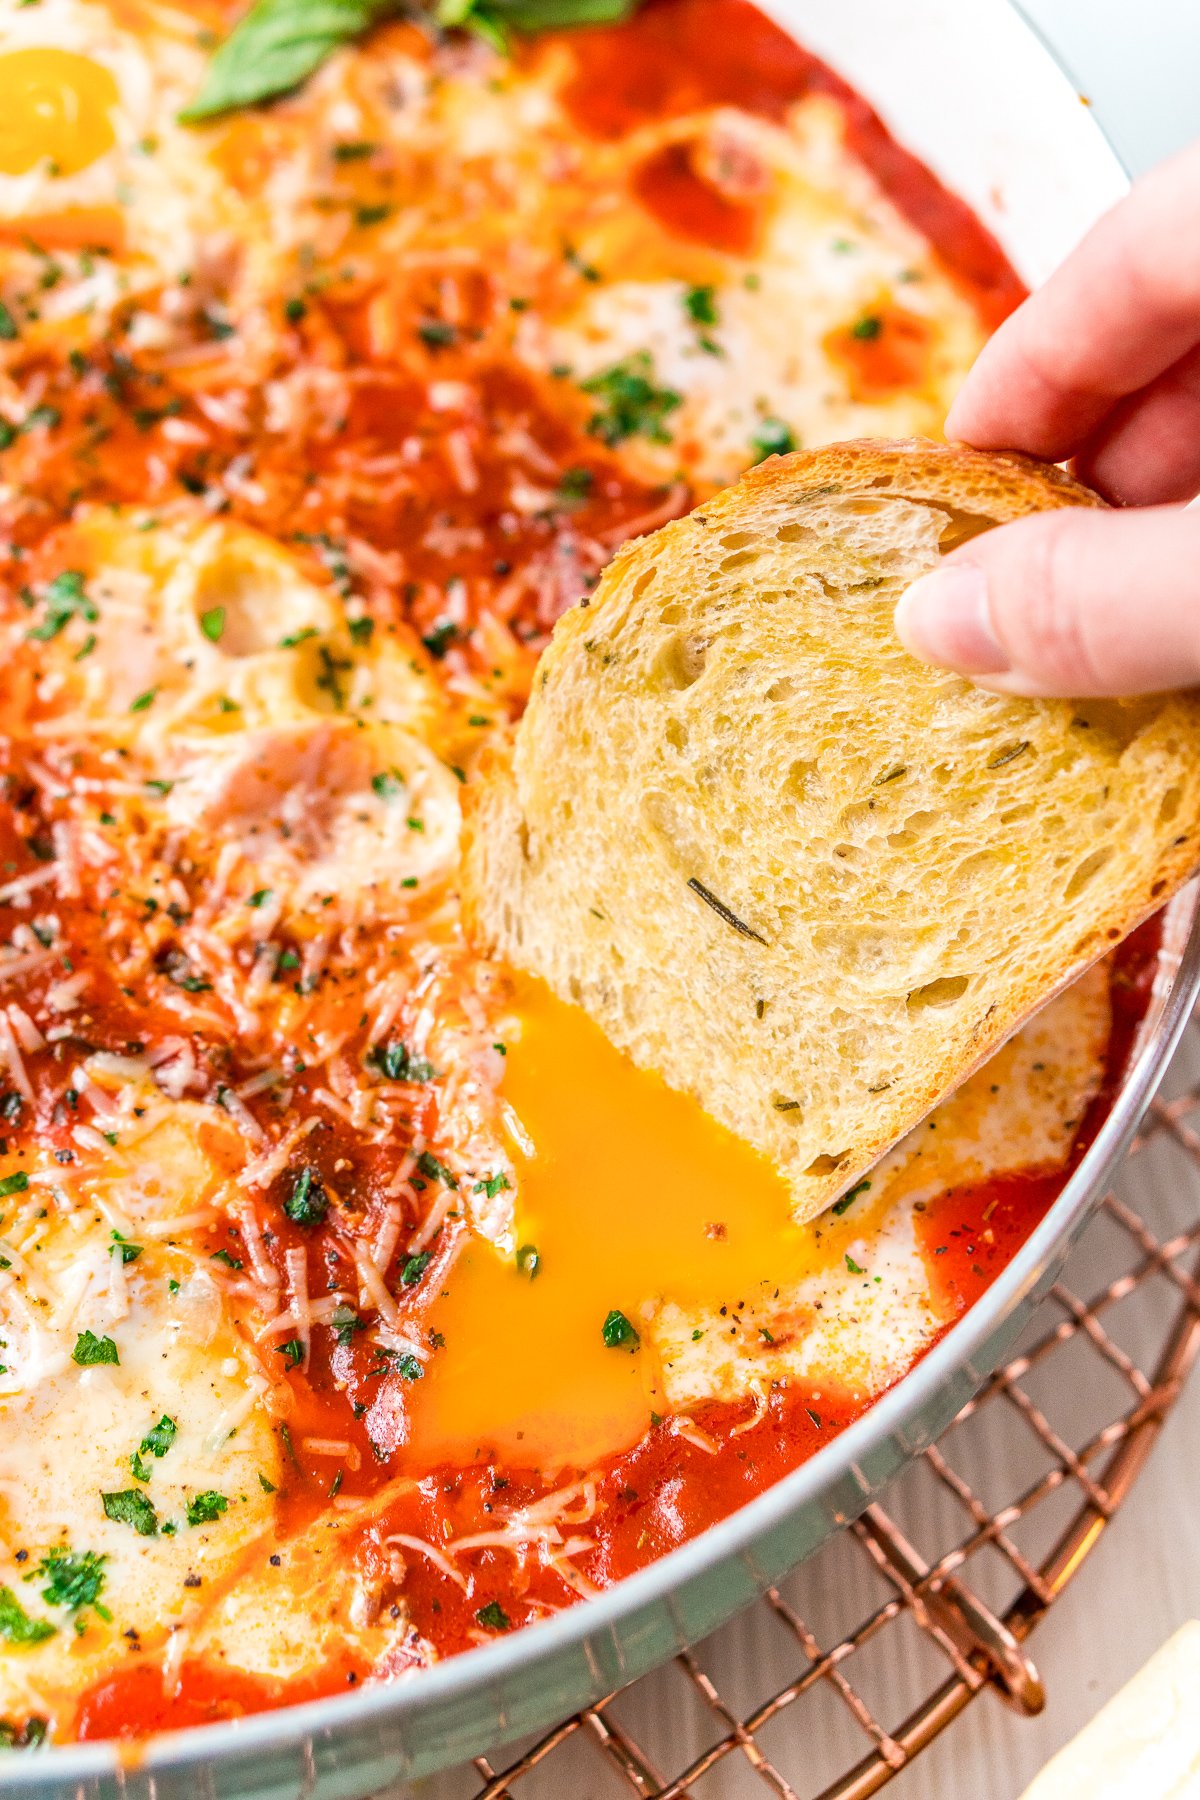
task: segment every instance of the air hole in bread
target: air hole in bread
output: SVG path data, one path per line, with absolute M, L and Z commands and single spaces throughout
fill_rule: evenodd
M 739 550 L 754 544 L 756 540 L 756 534 L 748 531 L 730 533 L 719 540 L 721 547 L 727 550 Z
M 631 599 L 636 600 L 648 589 L 657 578 L 658 570 L 656 565 L 653 565 L 638 576 L 631 589 Z
M 1064 901 L 1072 901 L 1083 891 L 1111 859 L 1114 853 L 1112 846 L 1103 846 L 1090 854 L 1079 863 L 1064 889 Z
M 1163 794 L 1158 811 L 1158 824 L 1167 824 L 1173 821 L 1178 814 L 1182 799 L 1182 789 L 1176 785 L 1168 788 Z
M 819 766 L 816 760 L 796 759 L 791 764 L 784 779 L 784 789 L 794 797 L 800 799 L 806 798 L 810 792 Z
M 910 992 L 907 997 L 907 1005 L 910 1011 L 920 1011 L 925 1009 L 946 1007 L 955 1003 L 966 993 L 970 980 L 968 976 L 939 977 Z
M 805 1168 L 804 1174 L 818 1177 L 828 1175 L 834 1172 L 843 1164 L 851 1152 L 847 1149 L 835 1154 L 823 1153 L 814 1158 Z
M 955 887 L 961 888 L 974 882 L 982 875 L 998 866 L 1002 859 L 993 851 L 985 851 L 981 850 L 966 857 L 957 867 L 954 872 Z M 959 933 L 959 938 L 965 940 L 970 934 L 965 931 Z
M 817 542 L 819 534 L 810 526 L 799 522 L 795 522 L 781 525 L 775 533 L 776 541 L 783 543 Z
M 776 703 L 792 699 L 796 692 L 796 684 L 792 679 L 785 677 L 772 683 L 766 691 L 765 698 L 769 701 Z
M 722 573 L 750 564 L 758 560 L 759 551 L 746 549 L 735 553 L 724 558 L 719 566 Z
M 672 687 L 681 691 L 691 687 L 704 672 L 708 648 L 707 642 L 685 634 L 681 634 L 670 639 L 659 652 L 654 671 L 659 684 Z
M 673 602 L 664 606 L 659 614 L 659 622 L 664 625 L 671 625 L 678 624 L 685 615 L 685 610 L 679 602 Z
M 1089 700 L 1084 707 L 1080 707 L 1072 724 L 1075 729 L 1088 731 L 1096 735 L 1105 753 L 1120 755 L 1135 741 L 1161 710 L 1162 701 L 1156 695 L 1138 699 L 1120 700 Z M 1168 745 L 1167 754 L 1173 753 Z
M 994 527 L 995 520 L 947 506 L 938 508 L 946 513 L 948 521 L 939 538 L 939 551 L 944 555 Z
M 682 752 L 686 749 L 689 737 L 688 729 L 682 721 L 672 718 L 667 721 L 664 731 L 664 735 L 668 744 L 677 751 Z

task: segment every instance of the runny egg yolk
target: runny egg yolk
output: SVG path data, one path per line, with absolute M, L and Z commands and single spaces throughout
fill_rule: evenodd
M 460 1254 L 425 1322 L 444 1339 L 411 1394 L 410 1467 L 493 1455 L 513 1466 L 578 1468 L 637 1442 L 662 1406 L 661 1377 L 645 1310 L 660 1298 L 719 1306 L 806 1271 L 821 1259 L 812 1232 L 792 1224 L 787 1186 L 770 1163 L 681 1094 L 619 1053 L 583 1011 L 558 1001 L 542 983 L 521 977 L 516 997 L 521 1030 L 509 1040 L 502 1094 L 513 1114 L 512 1153 L 516 1175 L 515 1256 L 474 1238 Z M 615 1312 L 637 1333 L 636 1345 L 620 1323 L 603 1329 Z
M 120 99 L 116 79 L 106 67 L 87 56 L 55 47 L 31 47 L 0 54 L 0 174 L 20 177 L 45 162 L 56 174 L 68 176 L 87 168 L 113 147 L 115 135 L 111 114 Z

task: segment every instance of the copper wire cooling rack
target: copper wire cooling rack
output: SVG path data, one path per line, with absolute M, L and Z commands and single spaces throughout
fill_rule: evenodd
M 431 1800 L 703 1800 L 863 1800 L 888 1784 L 986 1688 L 1026 1715 L 1040 1711 L 1047 1697 L 1026 1641 L 1086 1559 L 1136 1480 L 1200 1347 L 1200 1029 L 1195 1019 L 1116 1185 L 1099 1209 L 1020 1353 L 996 1373 L 936 1447 L 929 1450 L 889 1489 L 887 1510 L 877 1504 L 747 1613 L 698 1648 L 602 1704 L 576 1715 L 495 1768 L 486 1759 L 421 1786 Z M 764 1662 L 774 1670 L 794 1664 L 790 1680 L 762 1692 Z

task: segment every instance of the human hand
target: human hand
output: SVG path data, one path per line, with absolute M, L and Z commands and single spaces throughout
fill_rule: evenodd
M 969 675 L 987 689 L 1025 695 L 1121 695 L 1200 684 L 1200 511 L 1181 508 L 1200 491 L 1200 147 L 1199 142 L 1146 177 L 1092 229 L 1049 280 L 1007 320 L 980 354 L 946 420 L 946 437 L 982 448 L 1020 450 L 1055 461 L 1072 458 L 1079 477 L 1129 510 L 1107 513 L 1077 508 L 1032 516 L 973 539 L 905 592 L 896 610 L 897 633 L 914 655 Z

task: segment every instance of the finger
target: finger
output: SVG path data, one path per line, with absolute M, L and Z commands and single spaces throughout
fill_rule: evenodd
M 1200 146 L 1199 142 L 1149 175 L 1092 228 L 1047 283 L 1010 317 L 981 352 L 946 420 L 946 436 L 984 447 L 1019 448 L 1057 461 L 1071 454 L 1097 429 L 1116 401 L 1141 389 L 1185 356 L 1200 339 L 1200 234 L 1194 226 L 1200 206 Z
M 1076 473 L 1109 498 L 1131 506 L 1190 500 L 1200 492 L 1200 351 L 1198 347 L 1140 394 L 1120 404 L 1076 459 Z
M 1027 517 L 976 538 L 906 590 L 896 610 L 897 635 L 915 656 L 970 676 L 993 691 L 1033 696 L 1127 695 L 1200 684 L 1200 514 L 1170 507 L 1127 512 L 1067 510 Z

